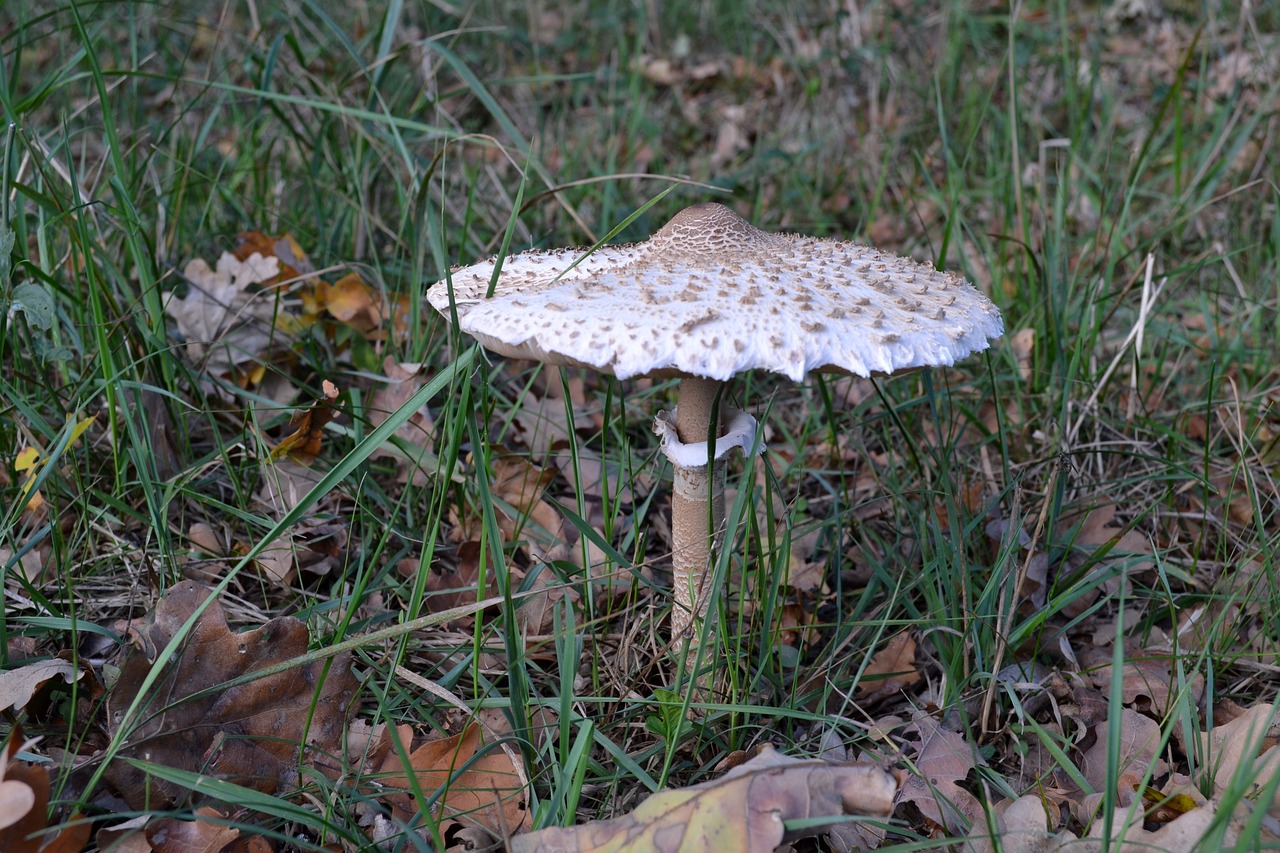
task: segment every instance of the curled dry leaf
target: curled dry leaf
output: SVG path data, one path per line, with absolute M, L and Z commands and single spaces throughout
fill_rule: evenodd
M 145 829 L 145 837 L 154 853 L 218 853 L 241 837 L 240 829 L 227 825 L 227 815 L 212 807 L 206 806 L 194 810 L 193 820 L 182 820 L 175 818 L 163 818 L 150 822 Z
M 424 804 L 415 802 L 409 777 L 411 772 L 425 797 L 437 798 L 431 807 L 432 814 L 486 830 L 495 837 L 504 838 L 527 829 L 530 821 L 528 798 L 512 760 L 502 749 L 484 745 L 481 726 L 473 722 L 457 735 L 425 743 L 410 753 L 408 741 L 412 731 L 408 725 L 386 730 L 387 736 L 399 742 L 399 748 L 387 749 L 379 770 L 376 793 L 390 805 L 396 818 L 407 824 Z M 408 754 L 408 768 L 404 764 L 403 754 Z
M 319 455 L 324 434 L 324 427 L 341 412 L 335 405 L 339 395 L 338 388 L 326 378 L 322 385 L 324 398 L 317 401 L 307 408 L 296 411 L 291 418 L 290 425 L 296 430 L 281 441 L 270 453 L 271 459 L 279 459 L 285 456 L 289 456 L 302 463 L 309 463 Z
M 1147 805 L 1145 816 L 1146 822 L 1159 823 L 1165 823 L 1170 822 L 1197 807 L 1200 803 L 1188 793 L 1166 793 L 1154 787 L 1148 786 L 1142 790 L 1142 798 Z
M 764 747 L 758 756 L 737 766 L 718 779 L 685 788 L 656 792 L 631 813 L 610 820 L 590 822 L 576 827 L 546 829 L 515 838 L 510 846 L 515 853 L 586 853 L 590 851 L 712 849 L 765 853 L 784 843 L 820 833 L 827 828 L 821 823 L 788 832 L 783 822 L 827 818 L 838 824 L 848 815 L 887 817 L 892 807 L 899 782 L 891 773 L 870 764 L 847 764 L 795 758 L 779 754 L 771 747 Z
M 20 749 L 30 749 L 34 743 L 23 744 L 21 732 L 16 726 L 11 729 L 0 762 L 0 853 L 75 853 L 83 849 L 89 838 L 93 824 L 80 820 L 80 814 L 72 814 L 67 825 L 55 832 L 49 832 L 47 817 L 50 795 L 50 776 L 46 765 L 28 763 L 14 758 Z
M 41 688 L 50 681 L 60 678 L 68 684 L 72 683 L 82 675 L 70 661 L 54 658 L 25 665 L 12 670 L 0 672 L 0 711 L 21 711 Z
M 174 657 L 157 664 L 156 658 L 210 594 L 210 590 L 189 580 L 173 586 L 156 606 L 150 624 L 133 633 L 134 649 L 128 654 L 107 705 L 109 734 L 122 740 L 121 756 L 224 779 L 267 793 L 288 792 L 297 786 L 300 763 L 307 762 L 331 772 L 339 754 L 342 731 L 359 686 L 345 654 L 227 687 L 227 681 L 291 660 L 307 651 L 309 636 L 306 624 L 293 617 L 277 617 L 255 631 L 231 633 L 221 606 L 214 600 L 186 631 Z M 152 778 L 132 764 L 118 759 L 107 768 L 106 777 L 133 808 L 167 808 L 183 801 L 189 792 L 174 783 Z M 144 681 L 155 666 L 161 667 L 158 679 L 144 690 Z

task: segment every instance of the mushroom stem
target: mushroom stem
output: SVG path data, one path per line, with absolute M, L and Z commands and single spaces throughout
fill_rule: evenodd
M 709 473 L 706 464 L 684 467 L 673 464 L 674 478 L 672 500 L 672 562 L 675 605 L 672 615 L 671 626 L 673 639 L 691 640 L 699 632 L 700 624 L 708 609 L 709 599 L 705 593 L 713 549 L 718 548 L 723 526 L 724 508 L 724 459 L 713 462 Z M 691 649 L 697 649 L 695 640 Z
M 724 514 L 724 467 L 726 458 L 735 447 L 753 455 L 761 451 L 755 442 L 756 421 L 750 414 L 722 405 L 720 420 L 724 425 L 713 442 L 706 441 L 711 412 L 721 382 L 685 379 L 680 389 L 680 400 L 675 413 L 658 412 L 653 427 L 662 440 L 662 451 L 672 463 L 674 475 L 672 506 L 672 562 L 675 605 L 672 616 L 672 637 L 696 663 L 702 624 L 711 600 L 709 584 L 712 554 L 718 549 L 723 532 Z M 687 411 L 704 412 L 702 416 L 688 415 Z
M 689 651 L 691 659 L 696 660 L 697 639 L 710 602 L 706 587 L 709 583 L 712 554 L 719 548 L 724 518 L 724 460 L 727 454 L 707 450 L 708 437 L 714 441 L 722 436 L 724 416 L 716 416 L 713 430 L 712 416 L 722 381 L 688 376 L 680 383 L 674 428 L 681 443 L 702 448 L 700 457 L 673 463 L 672 529 L 674 606 L 671 623 L 672 638 Z M 712 454 L 717 458 L 707 465 Z
M 723 417 L 718 418 L 714 430 L 709 428 L 716 399 L 723 382 L 716 380 L 690 376 L 682 379 L 678 391 L 676 417 L 676 429 L 681 441 L 687 444 L 707 441 L 719 437 L 722 432 Z

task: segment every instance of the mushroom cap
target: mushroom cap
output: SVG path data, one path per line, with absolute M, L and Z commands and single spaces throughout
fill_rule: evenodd
M 686 207 L 646 242 L 597 248 L 526 252 L 505 259 L 491 298 L 486 297 L 497 260 L 492 259 L 450 272 L 460 328 L 495 353 L 554 364 L 585 366 L 624 378 L 639 376 L 695 376 L 721 380 L 757 368 L 800 380 L 813 371 L 890 374 L 926 366 L 945 365 L 986 347 L 1004 332 L 1002 316 L 989 299 L 961 277 L 912 260 L 848 242 L 760 231 L 718 203 Z M 430 303 L 448 318 L 449 288 L 443 280 L 427 293 Z

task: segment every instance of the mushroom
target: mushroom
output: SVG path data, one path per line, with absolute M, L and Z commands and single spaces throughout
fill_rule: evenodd
M 646 242 L 597 248 L 527 252 L 505 259 L 494 282 L 495 259 L 452 271 L 449 279 L 428 291 L 430 303 L 448 318 L 454 303 L 459 327 L 494 353 L 552 364 L 588 367 L 620 378 L 680 376 L 676 410 L 658 414 L 654 426 L 675 472 L 672 506 L 674 596 L 672 638 L 695 638 L 710 598 L 703 589 L 723 517 L 723 465 L 733 447 L 756 453 L 754 418 L 716 402 L 723 384 L 742 372 L 761 368 L 801 382 L 812 371 L 886 375 L 952 362 L 986 347 L 1003 333 L 1003 319 L 989 299 L 958 275 L 871 248 L 840 241 L 760 231 L 721 204 L 709 203 L 685 208 Z

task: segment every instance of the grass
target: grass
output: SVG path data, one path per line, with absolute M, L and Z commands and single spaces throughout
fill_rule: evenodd
M 160 591 L 193 574 L 218 583 L 239 626 L 291 612 L 308 620 L 315 649 L 352 639 L 365 690 L 361 717 L 442 730 L 452 725 L 438 699 L 396 674 L 402 665 L 470 706 L 500 711 L 532 781 L 534 826 L 565 825 L 627 812 L 648 791 L 710 779 L 724 756 L 768 741 L 796 754 L 817 754 L 828 730 L 854 755 L 919 762 L 899 727 L 922 709 L 963 731 L 975 766 L 960 775 L 986 823 L 999 799 L 1084 781 L 1078 732 L 1113 742 L 1107 780 L 1120 779 L 1124 667 L 1089 681 L 1095 643 L 1115 665 L 1146 656 L 1166 661 L 1174 698 L 1159 713 L 1164 756 L 1209 793 L 1211 759 L 1188 743 L 1229 700 L 1247 708 L 1275 696 L 1278 382 L 1280 228 L 1274 148 L 1277 20 L 1223 3 L 1133 20 L 1067 4 L 923 7 L 909 2 L 809 9 L 707 2 L 661 8 L 603 2 L 490 10 L 394 3 L 337 11 L 302 1 L 276 9 L 190 4 L 15 4 L 0 10 L 4 220 L 15 235 L 0 346 L 4 666 L 66 650 L 101 668 L 110 656 L 86 643 L 150 612 Z M 429 312 L 422 294 L 451 267 L 499 250 L 589 244 L 655 198 L 616 238 L 642 239 L 688 202 L 722 199 L 760 226 L 868 241 L 960 271 L 989 292 L 1006 315 L 1007 337 L 957 368 L 890 380 L 741 378 L 732 393 L 765 423 L 769 454 L 731 475 L 730 538 L 717 567 L 726 589 L 715 641 L 729 690 L 708 707 L 673 678 L 665 632 L 666 478 L 657 472 L 650 418 L 672 398 L 669 382 L 619 382 L 488 359 Z M 214 260 L 245 231 L 292 235 L 311 261 L 272 310 L 292 318 L 307 287 L 353 271 L 403 312 L 383 341 L 329 315 L 255 356 L 263 373 L 239 384 L 208 375 L 177 339 L 164 294 L 189 292 L 188 260 Z M 310 495 L 280 509 L 262 504 L 270 451 L 328 378 L 341 388 L 348 417 L 327 429 Z M 360 843 L 357 787 L 306 777 L 319 809 L 256 794 L 254 825 L 299 848 Z M 1085 667 L 1060 703 L 1079 707 L 1087 683 L 1112 711 L 1071 731 L 1030 710 L 1009 665 L 1072 669 Z M 23 729 L 74 756 L 111 748 L 100 700 L 74 690 L 58 710 L 24 715 Z M 380 426 L 369 415 L 387 358 L 424 365 L 431 386 Z M 276 583 L 254 572 L 252 557 L 292 530 L 300 553 L 329 553 L 328 570 Z M 500 483 L 505 455 L 560 469 L 546 491 L 558 529 Z M 431 417 L 429 441 L 397 440 L 402 453 L 428 452 L 431 476 L 407 477 L 376 451 L 424 403 Z M 116 819 L 103 788 L 57 764 L 54 797 L 104 825 Z M 433 625 L 442 575 L 469 570 L 473 593 L 502 603 Z M 916 680 L 880 696 L 877 651 L 904 632 L 915 642 Z M 883 848 L 923 842 L 941 831 L 915 805 L 898 812 Z M 1057 776 L 1027 777 L 1028 753 L 1055 756 Z M 543 620 L 527 615 L 543 582 L 559 595 Z M 41 460 L 33 487 L 17 460 L 33 447 Z M 1238 779 L 1221 796 L 1227 807 L 1251 792 Z M 1254 820 L 1239 849 L 1268 838 Z M 220 558 L 192 533 L 210 526 Z M 1086 519 L 1115 507 L 1101 534 Z

